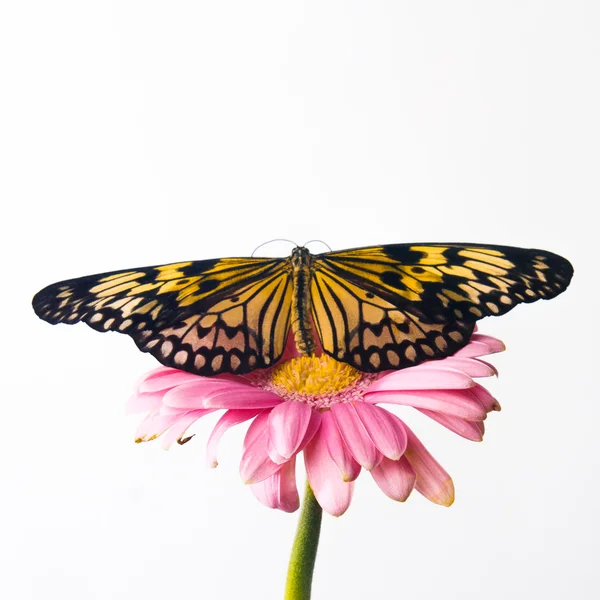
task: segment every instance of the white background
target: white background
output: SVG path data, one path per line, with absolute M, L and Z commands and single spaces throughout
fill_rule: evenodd
M 415 493 L 403 506 L 386 498 L 365 472 L 359 478 L 353 503 L 343 518 L 325 517 L 312 598 L 597 599 L 600 398 L 598 392 L 598 227 L 600 110 L 600 6 L 594 1 L 325 2 L 25 1 L 3 3 L 0 15 L 0 156 L 2 208 L 2 407 L 0 520 L 1 596 L 12 599 L 281 599 L 290 546 L 298 517 L 266 509 L 244 487 L 237 472 L 243 428 L 224 437 L 217 471 L 204 467 L 204 445 L 214 419 L 199 423 L 193 442 L 165 453 L 158 444 L 134 445 L 136 418 L 124 417 L 124 404 L 138 376 L 156 364 L 124 336 L 99 334 L 86 327 L 51 327 L 35 318 L 29 302 L 36 290 L 54 281 L 95 272 L 174 261 L 250 254 L 257 244 L 279 236 L 299 242 L 319 237 L 336 249 L 371 244 L 420 241 L 472 241 L 543 248 L 568 256 L 577 270 L 570 290 L 555 300 L 518 308 L 503 318 L 485 320 L 480 331 L 502 337 L 509 351 L 493 359 L 502 376 L 490 384 L 505 410 L 489 417 L 483 444 L 468 442 L 409 410 L 401 413 L 454 478 L 458 498 L 451 509 L 434 506 Z M 291 247 L 282 243 L 267 250 L 287 256 Z

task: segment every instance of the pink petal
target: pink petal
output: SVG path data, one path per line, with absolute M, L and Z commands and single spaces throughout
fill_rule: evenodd
M 497 370 L 493 366 L 486 362 L 475 358 L 465 357 L 457 357 L 453 356 L 445 359 L 440 363 L 445 367 L 449 367 L 461 371 L 471 377 L 487 377 L 498 374 Z
M 499 403 L 491 394 L 486 388 L 477 383 L 471 391 L 474 396 L 477 400 L 484 408 L 487 412 L 496 411 L 500 411 L 501 407 Z
M 145 381 L 152 380 L 166 376 L 178 374 L 186 376 L 190 376 L 199 380 L 208 380 L 212 382 L 227 381 L 231 381 L 239 383 L 245 383 L 243 377 L 225 373 L 210 377 L 206 377 L 192 374 L 173 368 L 160 366 L 146 373 L 138 382 L 138 386 L 142 384 Z
M 471 341 L 468 345 L 462 348 L 452 356 L 459 357 L 477 357 L 486 355 L 490 353 L 487 345 L 483 343 Z
M 355 461 L 342 439 L 330 411 L 322 413 L 321 430 L 319 435 L 324 439 L 329 455 L 337 466 L 344 482 L 354 481 L 360 473 L 361 469 L 360 465 Z
M 173 415 L 163 416 L 159 414 L 151 414 L 145 417 L 140 423 L 135 433 L 135 438 L 136 443 L 144 441 L 150 441 L 157 438 L 161 435 L 179 419 L 187 413 L 181 413 L 177 415 Z
M 295 468 L 295 456 L 278 471 L 266 479 L 257 483 L 251 484 L 249 487 L 260 502 L 268 507 L 282 510 L 286 512 L 293 512 L 297 510 L 300 504 L 299 496 L 296 485 Z
M 480 358 L 475 358 L 471 360 L 474 360 L 481 364 L 479 365 L 484 365 L 487 370 L 491 372 L 492 372 L 493 375 L 498 376 L 498 371 L 495 366 L 488 362 Z
M 282 464 L 286 463 L 289 459 L 289 457 L 285 457 L 280 454 L 275 447 L 271 438 L 268 436 L 267 445 L 267 452 L 270 459 L 274 462 L 278 464 Z
M 408 460 L 416 475 L 416 489 L 429 500 L 437 504 L 445 506 L 450 506 L 454 500 L 454 488 L 452 480 L 448 474 L 431 455 L 412 431 L 405 424 L 405 428 L 408 436 L 408 446 L 404 455 Z
M 142 412 L 157 412 L 161 407 L 164 393 L 154 393 L 150 394 L 146 393 L 136 393 L 131 396 L 128 401 L 126 407 L 126 414 L 134 414 Z
M 357 402 L 354 406 L 359 418 L 373 443 L 384 456 L 394 461 L 400 459 L 406 449 L 407 443 L 407 437 L 401 421 L 394 415 L 383 409 L 365 402 Z
M 311 416 L 305 435 L 297 450 L 297 454 L 298 453 L 303 450 L 306 446 L 318 432 L 321 426 L 322 418 L 322 413 L 316 410 L 311 410 Z
M 461 371 L 450 368 L 446 368 L 428 363 L 423 363 L 422 365 L 388 373 L 377 380 L 368 387 L 367 392 L 442 389 L 464 389 L 472 387 L 475 383 L 470 377 Z
M 406 458 L 403 457 L 398 460 L 391 460 L 385 457 L 380 464 L 370 472 L 379 487 L 387 496 L 397 501 L 404 502 L 408 497 L 414 488 L 416 480 L 416 476 L 415 472 Z
M 153 369 L 147 372 L 142 376 L 141 376 L 136 384 L 137 389 L 144 381 L 158 377 L 162 377 L 164 375 L 170 374 L 178 370 L 168 367 L 161 366 Z
M 181 408 L 177 408 L 169 406 L 162 404 L 159 409 L 159 414 L 164 415 L 169 415 L 178 414 L 180 415 L 188 412 L 190 412 L 186 410 Z M 207 410 L 205 409 L 194 409 L 197 410 Z
M 505 346 L 503 342 L 496 338 L 480 334 L 473 334 L 468 344 L 453 355 L 455 357 L 477 357 L 500 352 L 505 350 Z
M 270 409 L 263 409 L 252 422 L 249 427 L 246 433 L 243 443 L 243 449 L 245 450 L 248 446 L 252 444 L 257 437 L 262 434 L 263 430 L 267 427 L 268 420 L 270 412 Z
M 313 409 L 307 404 L 299 402 L 283 402 L 273 408 L 270 412 L 268 423 L 269 440 L 274 451 L 270 456 L 274 462 L 285 462 L 291 458 L 297 450 L 303 440 L 309 425 Z
M 309 422 L 302 440 L 294 451 L 294 455 L 302 451 L 310 441 L 320 428 L 321 420 L 322 416 L 320 412 L 311 409 Z M 268 453 L 272 461 L 280 464 L 285 462 L 290 459 L 280 454 L 274 444 L 270 434 L 269 433 L 268 449 Z
M 338 430 L 346 446 L 356 461 L 365 469 L 370 470 L 376 466 L 382 460 L 382 455 L 377 449 L 371 440 L 359 416 L 353 403 L 340 403 L 332 405 L 331 412 Z
M 268 414 L 262 413 L 253 422 L 249 428 L 244 441 L 244 451 L 240 465 L 240 472 L 242 479 L 245 483 L 255 483 L 263 480 L 270 476 L 280 469 L 282 465 L 273 462 L 268 455 Z
M 157 377 L 177 371 L 178 370 L 171 367 L 160 366 L 150 370 L 146 374 L 146 378 L 150 378 Z
M 299 444 L 294 451 L 294 455 L 303 450 L 320 428 L 321 420 L 321 413 L 311 409 L 309 422 L 307 426 L 305 434 Z M 286 462 L 289 458 L 279 453 L 278 449 L 275 447 L 270 433 L 269 432 L 268 451 L 269 457 L 275 462 L 279 464 Z
M 182 384 L 196 382 L 200 383 L 207 378 L 175 369 L 172 369 L 171 372 L 162 374 L 161 375 L 145 379 L 139 386 L 139 392 L 155 392 L 169 389 Z
M 330 457 L 323 435 L 319 432 L 304 449 L 304 458 L 308 480 L 318 502 L 325 511 L 334 516 L 341 516 L 348 508 L 352 498 L 354 487 L 354 482 L 344 482 L 336 465 Z
M 164 402 L 168 405 L 189 410 L 197 408 L 206 408 L 204 405 L 207 397 L 218 392 L 228 391 L 233 394 L 247 390 L 249 386 L 206 377 L 196 377 L 193 381 L 176 386 L 169 389 L 164 392 Z
M 189 410 L 199 408 L 229 408 L 244 409 L 273 407 L 283 401 L 275 394 L 255 387 L 228 381 L 220 381 L 209 384 L 203 381 L 181 385 L 166 392 L 163 402 L 167 405 L 182 408 Z
M 385 403 L 404 405 L 431 410 L 470 420 L 483 420 L 486 415 L 486 410 L 472 393 L 468 390 L 427 390 L 429 391 L 395 392 L 378 392 L 365 394 L 364 401 L 372 404 Z
M 168 448 L 175 442 L 180 439 L 189 427 L 198 419 L 205 415 L 213 412 L 212 408 L 203 410 L 197 410 L 182 414 L 179 418 L 161 437 L 161 443 L 164 448 Z
M 424 414 L 453 432 L 463 437 L 472 441 L 482 441 L 483 437 L 483 425 L 482 421 L 469 421 L 462 419 L 423 409 L 417 409 Z
M 249 387 L 243 392 L 237 391 L 233 392 L 229 389 L 213 393 L 206 398 L 205 406 L 215 408 L 235 408 L 239 409 L 262 408 L 268 408 L 273 407 L 283 402 L 281 398 L 275 394 L 255 387 Z
M 217 450 L 220 439 L 227 429 L 231 427 L 251 419 L 260 413 L 262 409 L 239 410 L 231 409 L 224 413 L 215 426 L 208 440 L 206 450 L 206 456 L 207 464 L 213 468 L 218 465 L 217 456 Z

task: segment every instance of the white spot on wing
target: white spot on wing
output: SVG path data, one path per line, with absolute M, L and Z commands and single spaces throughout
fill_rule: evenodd
M 180 365 L 184 364 L 186 361 L 188 356 L 188 352 L 184 350 L 180 350 L 175 354 L 174 359 L 175 363 L 179 364 Z
M 119 331 L 124 331 L 131 326 L 132 322 L 132 320 L 130 319 L 126 319 L 121 323 L 119 327 Z

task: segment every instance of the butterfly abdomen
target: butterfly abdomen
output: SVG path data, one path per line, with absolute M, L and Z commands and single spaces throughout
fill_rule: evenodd
M 311 310 L 310 282 L 311 278 L 311 253 L 303 247 L 298 247 L 293 250 L 290 260 L 292 268 L 293 292 L 291 318 L 291 324 L 295 342 L 298 349 L 303 355 L 311 355 L 315 350 L 316 346 L 310 318 Z

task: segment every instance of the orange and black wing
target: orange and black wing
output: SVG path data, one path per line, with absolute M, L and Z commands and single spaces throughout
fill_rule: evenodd
M 476 321 L 484 317 L 504 314 L 520 303 L 533 302 L 541 298 L 552 298 L 567 289 L 574 270 L 566 259 L 546 251 L 472 244 L 398 244 L 325 253 L 315 257 L 311 291 L 314 320 L 325 352 L 364 371 L 378 371 L 412 366 L 424 361 L 449 356 L 468 343 Z
M 213 375 L 226 372 L 243 373 L 273 365 L 282 355 L 290 326 L 292 284 L 286 259 L 229 258 L 222 259 L 180 263 L 118 271 L 74 279 L 53 284 L 40 291 L 33 299 L 33 307 L 38 316 L 52 324 L 84 322 L 99 331 L 116 331 L 131 336 L 142 351 L 151 353 L 164 365 L 203 375 Z

